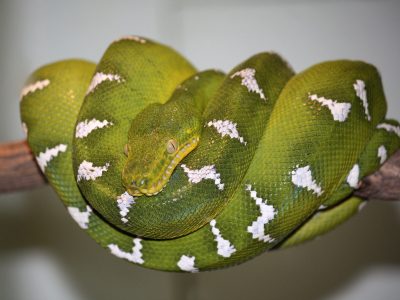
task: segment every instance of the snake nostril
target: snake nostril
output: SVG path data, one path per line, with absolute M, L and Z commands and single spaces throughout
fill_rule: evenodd
M 147 185 L 148 181 L 148 179 L 147 178 L 143 178 L 139 180 L 138 179 L 139 186 L 142 187 Z
M 148 179 L 146 178 L 141 178 L 137 179 L 131 181 L 131 186 L 135 188 L 140 188 L 145 187 L 148 183 Z

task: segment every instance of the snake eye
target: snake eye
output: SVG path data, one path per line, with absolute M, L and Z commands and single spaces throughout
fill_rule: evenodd
M 174 139 L 172 139 L 167 142 L 167 152 L 171 154 L 177 151 L 178 147 L 178 142 Z

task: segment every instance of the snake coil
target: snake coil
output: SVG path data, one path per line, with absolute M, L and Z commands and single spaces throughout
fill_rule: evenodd
M 319 63 L 296 75 L 287 63 L 276 53 L 263 53 L 253 56 L 237 66 L 226 75 L 214 70 L 199 72 L 183 57 L 168 47 L 140 37 L 128 36 L 113 42 L 97 65 L 83 60 L 65 60 L 42 67 L 31 75 L 21 93 L 21 114 L 28 141 L 41 169 L 66 206 L 73 219 L 101 245 L 120 258 L 152 269 L 193 272 L 216 269 L 241 263 L 267 250 L 288 247 L 311 239 L 333 228 L 354 214 L 364 200 L 351 196 L 361 178 L 375 171 L 400 145 L 400 126 L 395 120 L 385 120 L 386 104 L 380 77 L 375 67 L 363 62 L 344 60 Z

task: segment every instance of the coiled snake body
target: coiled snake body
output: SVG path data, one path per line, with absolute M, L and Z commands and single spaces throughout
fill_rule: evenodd
M 296 75 L 283 59 L 273 53 L 261 53 L 246 60 L 226 75 L 214 70 L 197 72 L 192 65 L 172 49 L 146 39 L 130 36 L 113 42 L 97 65 L 82 60 L 67 60 L 44 66 L 32 74 L 22 92 L 21 111 L 23 124 L 28 133 L 28 141 L 39 165 L 77 223 L 114 255 L 145 267 L 164 270 L 194 272 L 230 266 L 247 260 L 266 250 L 287 247 L 308 240 L 333 228 L 355 213 L 363 200 L 350 195 L 361 178 L 377 169 L 400 145 L 400 129 L 397 121 L 385 120 L 386 104 L 379 74 L 373 66 L 362 62 L 342 60 L 318 64 Z

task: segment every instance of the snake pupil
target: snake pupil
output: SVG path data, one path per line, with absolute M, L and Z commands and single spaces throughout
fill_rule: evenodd
M 124 147 L 124 153 L 127 157 L 128 155 L 128 144 L 125 144 Z
M 178 144 L 176 140 L 172 139 L 167 142 L 167 152 L 171 154 L 175 152 L 178 148 Z

